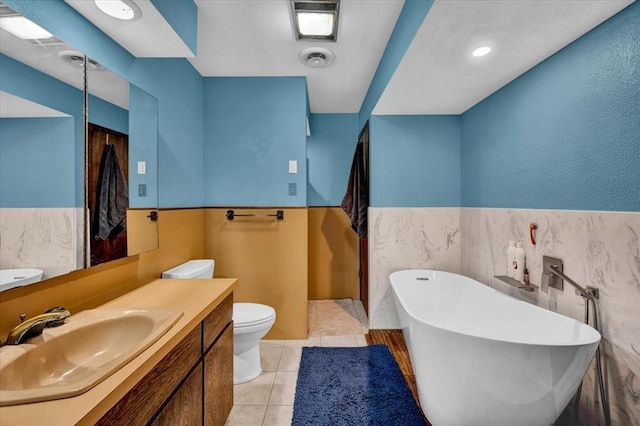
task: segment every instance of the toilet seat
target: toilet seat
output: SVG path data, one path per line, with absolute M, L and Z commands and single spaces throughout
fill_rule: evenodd
M 256 326 L 274 321 L 276 313 L 272 307 L 265 305 L 254 303 L 233 303 L 233 315 L 234 329 Z

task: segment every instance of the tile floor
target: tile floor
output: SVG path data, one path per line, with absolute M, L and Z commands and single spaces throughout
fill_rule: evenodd
M 241 425 L 258 426 L 280 426 L 291 425 L 298 370 L 303 346 L 348 347 L 367 345 L 364 335 L 368 332 L 367 326 L 368 322 L 361 302 L 349 299 L 333 300 L 309 301 L 309 338 L 305 340 L 262 340 L 260 346 L 263 371 L 261 376 L 250 382 L 234 386 L 234 407 L 225 425 L 230 426 Z

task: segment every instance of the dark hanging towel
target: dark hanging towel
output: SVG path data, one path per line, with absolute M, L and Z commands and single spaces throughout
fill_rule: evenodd
M 368 184 L 365 172 L 364 149 L 364 143 L 358 142 L 354 156 L 350 174 L 346 193 L 342 201 L 341 206 L 350 218 L 352 228 L 356 232 L 359 237 L 363 238 L 367 236 L 367 220 L 368 198 Z
M 129 205 L 128 187 L 122 170 L 120 166 L 114 144 L 106 144 L 101 159 L 98 181 L 96 208 L 94 218 L 95 239 L 105 240 L 109 237 L 114 238 L 126 228 L 126 209 Z

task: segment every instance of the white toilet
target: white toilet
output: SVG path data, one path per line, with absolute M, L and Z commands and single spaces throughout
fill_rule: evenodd
M 275 322 L 276 318 L 275 310 L 271 306 L 253 303 L 234 303 L 233 308 L 234 334 L 234 384 L 242 383 L 250 381 L 256 378 L 261 374 L 262 370 L 259 347 L 259 342 L 261 338 L 265 336 Z
M 259 340 L 265 336 L 275 322 L 276 316 L 275 310 L 271 306 L 253 303 L 233 303 L 234 345 L 234 384 L 248 382 L 258 377 L 262 371 L 259 347 Z M 215 261 L 210 259 L 192 260 L 175 267 L 162 273 L 162 278 L 187 279 L 212 278 L 214 273 Z
M 213 277 L 215 265 L 215 261 L 211 259 L 200 259 L 198 260 L 191 260 L 166 271 L 162 273 L 162 278 L 185 279 L 205 279 Z

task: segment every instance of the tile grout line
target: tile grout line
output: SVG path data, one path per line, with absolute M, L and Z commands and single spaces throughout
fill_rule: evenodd
M 276 377 L 277 379 L 278 372 L 280 372 L 280 365 L 284 356 L 284 350 L 287 342 L 283 342 L 282 348 L 276 369 L 276 370 L 273 383 L 272 382 L 270 393 L 269 391 L 269 396 L 261 424 L 263 426 L 265 426 L 265 422 L 267 417 L 267 413 L 271 404 L 271 399 L 275 385 Z

